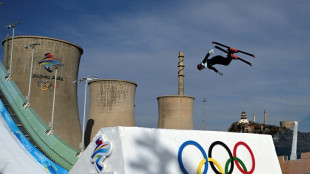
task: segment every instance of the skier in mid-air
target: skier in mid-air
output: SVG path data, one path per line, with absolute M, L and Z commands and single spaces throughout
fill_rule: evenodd
M 209 56 L 214 53 L 214 49 L 211 49 L 206 55 L 202 62 L 197 65 L 198 70 L 202 70 L 207 67 L 207 68 L 211 69 L 217 73 L 221 75 L 223 75 L 223 73 L 222 73 L 215 68 L 214 69 L 213 65 L 218 64 L 219 64 L 223 65 L 228 66 L 233 58 L 232 57 L 228 55 L 226 59 L 225 57 L 219 55 L 215 56 L 210 59 L 208 59 Z
M 226 53 L 228 53 L 227 54 L 226 58 L 220 55 L 217 55 L 213 57 L 210 59 L 208 59 L 210 55 L 214 53 L 214 49 L 211 49 L 206 55 L 202 62 L 197 65 L 197 69 L 200 70 L 202 70 L 207 67 L 207 68 L 211 69 L 217 73 L 221 75 L 223 75 L 223 73 L 222 73 L 215 68 L 214 69 L 213 65 L 218 64 L 226 66 L 228 66 L 233 59 L 236 60 L 240 60 L 249 65 L 251 66 L 253 65 L 249 62 L 233 54 L 239 52 L 250 56 L 255 57 L 253 54 L 249 53 L 221 44 L 217 42 L 212 42 L 212 44 L 216 44 L 226 48 L 228 49 L 226 50 L 218 46 L 215 46 L 215 49 L 216 48 Z

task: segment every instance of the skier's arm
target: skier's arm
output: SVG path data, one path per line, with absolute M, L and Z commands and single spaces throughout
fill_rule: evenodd
M 202 62 L 204 64 L 205 64 L 209 56 L 214 53 L 214 49 L 211 49 L 206 55 Z
M 207 66 L 208 68 L 216 72 L 217 74 L 218 70 L 212 66 Z
M 202 62 L 204 64 L 205 64 L 210 54 L 208 52 Z
M 222 75 L 224 74 L 222 73 L 215 68 L 213 67 L 209 67 L 207 68 L 211 69 L 217 73 L 217 74 Z

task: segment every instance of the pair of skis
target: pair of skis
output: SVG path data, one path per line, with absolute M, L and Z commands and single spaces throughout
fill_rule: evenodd
M 235 59 L 237 59 L 251 66 L 253 65 L 249 62 L 233 54 L 236 53 L 242 53 L 252 57 L 255 58 L 255 55 L 252 54 L 238 49 L 233 48 L 223 44 L 213 41 L 212 44 L 220 45 L 218 46 L 216 46 L 214 47 L 226 53 L 230 56 Z M 220 47 L 219 46 L 221 46 L 225 48 L 227 48 L 227 50 L 224 49 Z

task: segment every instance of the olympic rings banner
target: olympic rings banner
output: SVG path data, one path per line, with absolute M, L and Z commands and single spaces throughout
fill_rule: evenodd
M 112 172 L 116 174 L 281 174 L 281 168 L 276 153 L 271 135 L 210 131 L 184 130 L 147 128 L 135 127 L 108 127 L 100 130 L 79 159 L 75 165 L 69 172 L 69 174 L 84 173 L 96 173 L 94 166 L 90 161 L 94 153 L 94 148 L 98 143 L 97 135 L 102 137 L 103 140 L 108 140 L 113 146 L 113 153 L 101 163 L 106 167 L 106 172 Z
M 182 154 L 185 147 L 189 145 L 192 145 L 198 148 L 202 154 L 203 158 L 199 164 L 197 170 L 197 174 L 200 174 L 202 170 L 203 165 L 204 167 L 203 172 L 201 173 L 206 174 L 209 169 L 208 167 L 210 162 L 211 169 L 216 173 L 224 174 L 231 174 L 234 170 L 234 165 L 235 163 L 237 167 L 240 172 L 246 174 L 251 174 L 254 172 L 255 168 L 255 160 L 254 155 L 251 149 L 246 143 L 241 141 L 235 144 L 233 148 L 233 155 L 232 153 L 228 146 L 224 143 L 220 141 L 216 141 L 212 143 L 208 151 L 208 156 L 207 154 L 203 147 L 198 143 L 194 141 L 190 140 L 185 142 L 184 142 L 179 149 L 178 154 L 178 162 L 181 170 L 184 174 L 188 174 L 189 172 L 185 169 L 182 158 Z M 213 148 L 217 145 L 222 146 L 227 153 L 229 154 L 229 158 L 227 160 L 225 164 L 225 170 L 223 170 L 223 168 L 216 159 L 212 158 L 212 152 Z M 237 157 L 237 148 L 240 146 L 244 146 L 249 152 L 251 157 L 252 165 L 251 170 L 248 171 L 247 168 L 240 158 Z

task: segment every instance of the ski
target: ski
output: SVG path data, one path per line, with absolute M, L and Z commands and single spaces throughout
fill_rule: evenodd
M 251 66 L 253 65 L 249 62 L 239 57 L 238 59 L 243 62 Z
M 213 41 L 212 44 L 214 44 L 224 47 L 228 49 L 228 52 L 235 53 L 242 53 L 250 56 L 254 58 L 255 58 L 255 55 L 241 50 L 233 48 L 223 44 Z
M 214 47 L 228 54 L 235 59 L 237 59 L 251 66 L 253 65 L 249 62 L 235 55 L 228 52 L 228 51 L 223 49 L 223 48 L 216 46 Z

